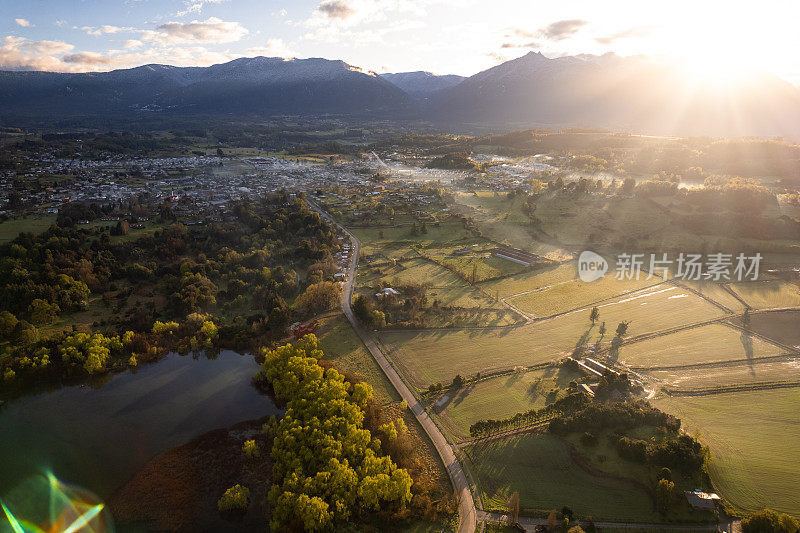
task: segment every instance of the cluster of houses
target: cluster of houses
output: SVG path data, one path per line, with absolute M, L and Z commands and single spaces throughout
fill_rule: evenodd
M 46 153 L 28 159 L 29 170 L 19 174 L 15 171 L 0 172 L 0 211 L 9 209 L 10 198 L 16 194 L 20 205 L 14 207 L 14 215 L 56 214 L 61 206 L 71 203 L 115 204 L 137 198 L 150 202 L 171 200 L 179 212 L 184 204 L 187 212 L 194 211 L 198 206 L 225 213 L 227 204 L 232 200 L 249 196 L 264 196 L 277 190 L 314 190 L 338 185 L 348 188 L 361 188 L 369 183 L 365 176 L 354 174 L 348 165 L 318 166 L 292 162 L 277 158 L 254 158 L 247 160 L 234 160 L 217 157 L 127 158 L 120 156 L 109 157 L 101 160 L 59 159 Z M 223 165 L 239 165 L 234 171 L 216 171 Z M 21 180 L 24 189 L 18 189 Z

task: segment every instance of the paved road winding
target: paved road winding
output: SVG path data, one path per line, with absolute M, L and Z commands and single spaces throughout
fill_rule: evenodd
M 368 332 L 362 328 L 353 313 L 351 305 L 360 246 L 358 239 L 344 227 L 340 225 L 318 206 L 310 202 L 310 206 L 333 225 L 337 227 L 351 239 L 351 256 L 341 302 L 343 311 L 364 344 L 402 398 L 407 402 L 408 406 L 430 438 L 441 458 L 447 470 L 459 498 L 459 511 L 460 521 L 458 533 L 474 533 L 476 529 L 477 512 L 471 491 L 465 473 L 455 455 L 453 449 L 430 416 L 410 390 Z

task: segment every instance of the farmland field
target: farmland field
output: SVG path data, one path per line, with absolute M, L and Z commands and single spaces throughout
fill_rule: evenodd
M 695 397 L 664 397 L 654 401 L 656 406 L 681 418 L 690 433 L 697 436 L 710 447 L 711 457 L 709 472 L 716 489 L 735 506 L 748 511 L 766 507 L 793 514 L 800 514 L 800 493 L 797 489 L 797 480 L 800 473 L 800 419 L 796 410 L 800 402 L 800 389 L 783 389 L 779 390 L 751 391 Z
M 378 254 L 394 258 L 412 255 L 417 255 L 412 251 L 412 246 L 441 246 L 447 243 L 456 242 L 465 246 L 478 242 L 486 242 L 473 236 L 459 223 L 443 223 L 439 226 L 428 226 L 426 234 L 412 235 L 412 226 L 404 226 L 381 228 L 351 228 L 352 233 L 362 242 L 362 251 L 366 254 Z
M 479 192 L 475 194 L 455 193 L 456 208 L 465 214 L 472 217 L 483 234 L 493 240 L 515 247 L 558 261 L 569 259 L 571 254 L 560 247 L 537 240 L 531 232 L 530 219 L 521 211 L 524 200 L 520 195 L 510 201 L 504 194 L 489 192 Z
M 800 287 L 793 283 L 782 281 L 760 281 L 754 282 L 738 283 L 730 285 L 733 291 L 752 307 L 758 309 L 800 306 Z
M 517 327 L 505 328 L 439 331 L 382 331 L 379 336 L 395 362 L 415 385 L 422 387 L 440 381 L 449 381 L 457 373 L 467 376 L 480 372 L 511 367 L 517 365 L 530 365 L 552 360 L 571 354 L 575 347 L 597 341 L 599 325 L 591 326 L 588 308 L 555 318 Z M 620 298 L 600 306 L 600 322 L 606 321 L 609 332 L 603 341 L 608 345 L 618 322 L 630 320 L 629 334 L 640 334 L 722 316 L 723 312 L 697 296 L 683 293 L 675 286 L 658 287 Z
M 661 279 L 655 278 L 647 281 L 643 275 L 640 280 L 617 280 L 612 274 L 601 279 L 590 283 L 586 283 L 578 280 L 572 283 L 562 283 L 537 291 L 528 293 L 508 299 L 509 303 L 528 313 L 542 317 L 550 316 L 595 303 L 603 300 L 658 284 Z
M 701 327 L 689 329 L 666 335 L 648 339 L 620 347 L 620 359 L 629 365 L 639 367 L 664 366 L 675 366 L 768 356 L 781 354 L 784 350 L 759 338 L 748 335 L 736 329 L 720 324 L 713 324 Z
M 753 331 L 766 336 L 779 342 L 792 346 L 800 346 L 800 311 L 790 311 L 788 312 L 776 312 L 756 313 L 751 316 L 749 328 Z
M 30 216 L 25 218 L 13 219 L 0 223 L 0 244 L 14 240 L 21 232 L 42 233 L 55 223 L 56 216 L 35 217 Z
M 733 312 L 738 313 L 744 312 L 745 305 L 721 285 L 717 283 L 705 281 L 681 281 L 680 284 L 687 286 L 699 292 L 703 295 L 728 308 Z
M 486 257 L 446 257 L 438 259 L 444 264 L 451 268 L 455 269 L 468 279 L 472 280 L 474 275 L 474 281 L 481 281 L 511 275 L 519 272 L 525 268 L 523 265 L 494 256 Z
M 471 384 L 457 392 L 444 406 L 439 415 L 442 422 L 456 437 L 467 437 L 469 433 L 469 426 L 478 420 L 507 418 L 519 412 L 545 407 L 548 392 L 556 386 L 565 389 L 570 381 L 581 376 L 562 368 L 548 368 L 525 373 L 515 373 L 481 381 L 476 384 Z
M 755 364 L 743 364 L 731 366 L 690 369 L 651 371 L 647 373 L 671 386 L 683 389 L 688 389 L 747 383 L 789 380 L 800 380 L 800 356 L 796 358 Z
M 577 276 L 576 264 L 572 262 L 556 265 L 549 265 L 498 280 L 488 281 L 480 284 L 486 291 L 504 298 L 524 292 L 561 283 L 571 283 L 575 281 Z
M 557 437 L 547 434 L 527 434 L 481 443 L 466 448 L 470 468 L 487 509 L 505 509 L 510 495 L 515 491 L 519 491 L 521 508 L 547 511 L 560 508 L 565 505 L 571 507 L 577 517 L 583 518 L 590 515 L 599 520 L 658 521 L 658 515 L 653 509 L 653 503 L 640 486 L 621 480 L 604 477 L 594 476 L 581 469 L 572 459 L 564 442 Z

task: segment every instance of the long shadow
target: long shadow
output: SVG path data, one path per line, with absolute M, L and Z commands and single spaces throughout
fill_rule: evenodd
M 507 388 L 511 387 L 521 379 L 521 373 L 517 372 L 515 372 L 510 375 L 505 384 L 506 389 Z
M 475 386 L 471 384 L 471 385 L 461 388 L 451 402 L 448 402 L 454 407 L 458 406 L 471 391 Z
M 755 370 L 755 366 L 753 362 L 754 355 L 753 340 L 752 336 L 748 331 L 742 330 L 740 337 L 740 341 L 744 349 L 746 359 L 748 360 L 748 365 L 750 369 L 750 373 L 752 377 L 756 376 Z
M 590 337 L 591 333 L 595 326 L 592 324 L 581 336 L 574 346 L 574 352 L 578 352 L 582 351 L 583 346 L 587 344 Z

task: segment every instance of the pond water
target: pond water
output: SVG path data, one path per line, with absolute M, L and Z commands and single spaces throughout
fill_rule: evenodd
M 269 397 L 258 392 L 251 384 L 251 377 L 258 368 L 252 356 L 223 350 L 217 357 L 169 355 L 156 363 L 142 365 L 139 369 L 115 375 L 99 388 L 73 386 L 26 397 L 7 403 L 0 408 L 0 498 L 29 476 L 50 471 L 63 481 L 80 486 L 105 499 L 155 455 L 214 429 L 227 427 L 238 422 L 280 413 Z

